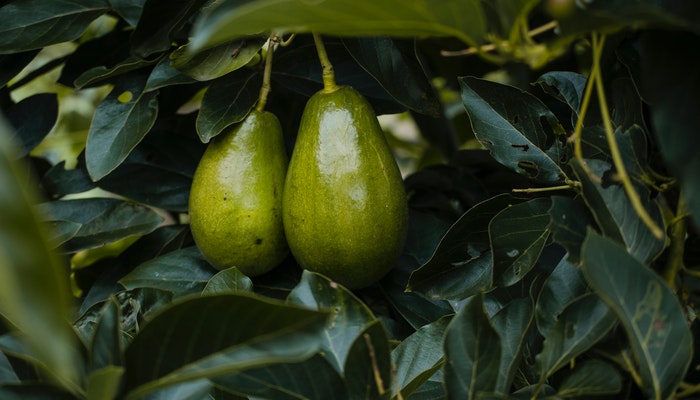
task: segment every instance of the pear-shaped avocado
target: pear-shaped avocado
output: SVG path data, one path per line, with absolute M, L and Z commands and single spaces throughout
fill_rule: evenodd
M 210 263 L 220 269 L 236 266 L 240 271 L 249 276 L 255 276 L 266 272 L 278 265 L 288 252 L 282 224 L 282 194 L 288 162 L 279 121 L 272 113 L 253 110 L 243 121 L 230 130 L 214 138 L 207 148 L 197 168 L 193 179 L 189 202 L 190 224 L 193 237 L 201 252 Z
M 404 244 L 407 228 L 407 204 L 402 178 L 371 106 L 364 97 L 351 87 L 342 86 L 331 92 L 320 91 L 310 98 L 302 115 L 298 136 L 291 158 L 285 183 L 283 207 L 284 227 L 290 249 L 298 263 L 306 269 L 320 273 L 352 289 L 364 288 L 377 281 L 392 268 Z

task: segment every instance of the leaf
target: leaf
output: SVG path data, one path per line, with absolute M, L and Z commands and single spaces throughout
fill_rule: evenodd
M 540 292 L 535 307 L 535 316 L 538 330 L 545 337 L 549 336 L 550 331 L 560 318 L 567 306 L 577 299 L 585 295 L 588 291 L 588 285 L 580 269 L 575 266 L 564 256 L 546 279 Z
M 572 125 L 578 118 L 582 99 L 587 80 L 586 77 L 578 73 L 569 71 L 550 71 L 540 76 L 534 84 L 539 85 L 544 92 L 568 105 L 576 117 L 572 119 Z
M 296 400 L 302 398 L 332 400 L 347 400 L 346 386 L 344 381 L 324 356 L 316 354 L 303 362 L 276 364 L 261 368 L 249 370 L 237 374 L 220 377 L 213 379 L 214 384 L 236 393 L 246 394 L 255 398 L 259 398 L 279 400 L 283 399 Z
M 61 400 L 74 400 L 75 396 L 54 386 L 45 383 L 25 382 L 27 383 L 3 385 L 0 389 L 0 397 L 5 400 Z
M 136 26 L 142 12 L 145 0 L 108 0 L 112 9 L 120 16 L 131 26 Z
M 41 184 L 45 189 L 49 193 L 54 197 L 62 197 L 69 194 L 81 193 L 96 187 L 85 170 L 81 169 L 65 169 L 65 161 L 61 161 L 49 169 L 44 175 L 41 180 Z
M 0 318 L 7 322 L 7 326 L 22 332 L 22 340 L 30 347 L 41 363 L 59 381 L 77 385 L 81 358 L 78 349 L 78 341 L 67 320 L 70 308 L 70 294 L 63 263 L 50 249 L 46 227 L 41 224 L 36 210 L 32 207 L 39 195 L 31 190 L 30 178 L 26 174 L 26 168 L 14 159 L 15 144 L 10 139 L 9 129 L 4 120 L 0 119 L 0 211 L 0 295 Z
M 90 23 L 109 9 L 105 0 L 86 0 L 78 2 L 67 0 L 17 0 L 0 7 L 0 54 L 5 54 L 37 49 L 53 44 L 76 39 L 85 31 Z
M 25 99 L 3 111 L 5 116 L 14 129 L 14 140 L 22 145 L 21 151 L 15 153 L 15 157 L 24 157 L 37 146 L 52 129 L 57 119 L 58 113 L 58 103 L 56 94 L 43 93 L 31 96 Z
M 224 293 L 233 293 L 241 291 L 248 292 L 253 291 L 253 283 L 248 277 L 235 267 L 232 267 L 227 269 L 220 271 L 210 278 L 203 290 L 203 294 Z
M 389 345 L 387 334 L 381 321 L 377 320 L 369 324 L 358 336 L 353 343 L 348 353 L 344 369 L 344 376 L 348 393 L 348 399 L 352 400 L 373 399 L 389 399 L 392 391 L 392 371 Z
M 513 87 L 471 77 L 460 77 L 459 81 L 462 89 L 462 100 L 469 116 L 474 134 L 481 144 L 488 149 L 496 160 L 513 170 L 534 180 L 549 184 L 561 184 L 566 177 L 559 164 L 567 159 L 563 145 L 559 139 L 565 137 L 565 131 L 554 115 L 539 99 L 528 93 Z
M 5 87 L 8 83 L 11 80 L 21 72 L 34 58 L 37 54 L 39 50 L 31 50 L 23 52 L 4 55 L 0 55 L 0 87 Z
M 643 385 L 642 389 L 649 398 L 659 399 L 666 398 L 674 392 L 686 373 L 692 358 L 692 336 L 682 309 L 675 295 L 657 274 L 629 254 L 623 248 L 611 241 L 590 231 L 583 245 L 582 255 L 584 275 L 593 289 L 618 317 L 629 339 Z
M 580 258 L 581 244 L 583 243 L 588 227 L 596 226 L 595 220 L 581 197 L 571 198 L 560 196 L 550 196 L 552 204 L 548 211 L 550 222 L 548 228 L 552 233 L 552 237 L 554 241 L 564 247 L 568 252 L 567 256 L 571 263 L 580 263 Z
M 141 57 L 146 57 L 154 53 L 166 50 L 170 48 L 173 34 L 185 24 L 188 18 L 204 4 L 206 0 L 146 0 L 138 22 L 131 38 L 132 52 Z
M 441 106 L 432 86 L 416 56 L 413 42 L 399 41 L 386 37 L 372 37 L 370 38 L 349 38 L 343 39 L 343 43 L 355 60 L 389 93 L 400 103 L 412 110 L 425 114 L 437 117 L 441 111 Z
M 553 373 L 576 357 L 592 347 L 610 331 L 616 322 L 615 315 L 597 295 L 591 293 L 578 298 L 567 306 L 558 317 L 554 324 L 545 336 L 542 350 L 536 357 L 535 368 L 540 374 L 540 381 L 545 382 Z
M 210 399 L 209 394 L 213 386 L 210 380 L 204 378 L 177 384 L 157 391 L 141 398 L 144 400 L 199 400 Z
M 150 130 L 154 123 L 158 113 L 157 92 L 142 93 L 146 78 L 140 77 L 124 77 L 115 86 L 108 96 L 97 106 L 88 135 L 85 153 L 88 171 L 93 180 L 98 180 L 107 175 L 123 162 L 129 154 Z
M 90 351 L 91 363 L 90 367 L 93 372 L 113 366 L 123 366 L 123 347 L 121 341 L 119 304 L 113 298 L 108 300 L 102 309 L 99 319 L 94 329 L 90 347 Z
M 241 3 L 237 1 L 230 0 L 219 2 L 215 5 L 204 10 L 195 22 L 192 34 L 192 46 L 195 51 L 233 39 L 274 29 L 286 33 L 314 32 L 339 36 L 377 36 L 384 35 L 409 37 L 422 36 L 453 36 L 469 44 L 477 44 L 482 42 L 486 30 L 483 12 L 479 2 L 471 0 L 463 1 L 450 0 L 432 4 L 429 8 L 421 3 L 408 3 L 398 0 L 391 0 L 379 2 L 364 0 L 329 0 L 321 2 L 300 2 L 296 0 L 269 0 Z
M 502 350 L 499 334 L 491 324 L 484 309 L 483 296 L 477 295 L 467 302 L 451 321 L 445 334 L 444 347 L 446 362 L 444 370 L 445 376 L 445 385 L 448 399 L 476 399 L 479 392 L 484 391 L 492 391 L 498 382 L 499 370 L 499 364 Z
M 319 350 L 323 329 L 327 319 L 327 313 L 310 310 L 262 297 L 239 293 L 196 297 L 174 303 L 163 309 L 141 329 L 125 351 L 127 399 L 134 399 L 153 391 L 204 377 L 212 378 L 277 363 L 301 361 L 310 357 Z
M 94 371 L 88 375 L 88 379 L 86 385 L 86 389 L 87 399 L 109 399 L 117 397 L 121 388 L 120 386 L 122 378 L 124 374 L 124 368 L 120 366 L 110 365 Z
M 207 143 L 228 127 L 243 120 L 257 101 L 263 78 L 259 74 L 244 70 L 240 70 L 214 81 L 205 93 L 202 102 L 201 108 L 197 116 L 196 127 L 200 138 L 203 143 Z
M 170 57 L 163 57 L 155 67 L 154 67 L 149 76 L 143 91 L 145 93 L 156 90 L 163 87 L 182 84 L 188 84 L 196 82 L 193 78 L 183 74 L 171 65 Z
M 547 212 L 552 202 L 547 198 L 537 198 L 505 209 L 496 215 L 491 221 L 489 228 L 493 253 L 494 280 L 504 286 L 509 286 L 519 281 L 532 269 L 539 258 L 540 254 L 546 243 L 549 236 L 548 226 L 550 219 Z
M 520 363 L 523 353 L 523 348 L 530 327 L 534 318 L 532 311 L 533 306 L 531 298 L 521 298 L 510 301 L 490 319 L 493 327 L 497 332 L 501 340 L 501 351 L 500 364 L 498 378 L 495 388 L 496 392 L 508 393 Z
M 642 88 L 649 98 L 652 123 L 656 131 L 654 136 L 658 142 L 663 157 L 669 168 L 681 183 L 682 193 L 696 226 L 700 226 L 700 160 L 695 153 L 700 143 L 700 139 L 693 128 L 700 125 L 700 116 L 697 112 L 698 106 L 698 97 L 691 95 L 700 89 L 700 82 L 693 78 L 693 71 L 700 67 L 698 59 L 692 56 L 700 49 L 700 41 L 696 36 L 683 32 L 655 32 L 643 35 L 641 46 L 645 56 L 642 61 Z M 688 14 L 680 14 L 687 18 Z M 696 23 L 696 30 L 700 31 Z
M 60 224 L 67 223 L 71 226 L 79 224 L 80 228 L 70 239 L 62 244 L 62 249 L 67 252 L 75 252 L 104 245 L 130 236 L 148 233 L 154 230 L 162 221 L 162 217 L 149 208 L 131 202 L 110 198 L 88 198 L 84 199 L 64 200 L 43 203 L 38 206 L 38 210 L 45 220 L 57 222 Z
M 170 58 L 172 66 L 184 74 L 193 78 L 198 81 L 207 81 L 218 78 L 245 66 L 257 55 L 268 39 L 264 36 L 254 36 L 228 42 L 194 53 L 188 51 L 189 45 L 185 45 L 172 52 Z
M 407 289 L 425 293 L 430 296 L 439 296 L 447 298 L 465 298 L 479 289 L 491 284 L 491 270 L 490 253 L 481 258 L 476 258 L 474 252 L 475 248 L 469 248 L 470 243 L 488 243 L 488 226 L 493 217 L 506 208 L 522 201 L 506 194 L 493 197 L 478 204 L 471 208 L 456 221 L 443 236 L 430 259 L 418 269 L 411 274 Z M 464 268 L 467 262 L 473 259 L 479 260 L 477 265 L 472 265 L 468 268 Z
M 10 383 L 19 383 L 20 381 L 12 366 L 6 355 L 2 352 L 0 352 L 0 387 L 5 384 Z
M 301 280 L 288 296 L 290 302 L 321 311 L 329 311 L 330 315 L 324 331 L 321 347 L 321 351 L 335 369 L 342 374 L 347 357 L 353 342 L 369 323 L 376 319 L 367 306 L 347 289 L 332 282 L 319 274 L 304 270 Z
M 215 273 L 214 269 L 204 258 L 196 246 L 186 247 L 150 260 L 140 265 L 118 282 L 129 290 L 146 287 L 169 291 L 173 293 L 175 297 L 201 292 Z
M 557 396 L 561 398 L 576 398 L 596 396 L 613 395 L 619 393 L 623 387 L 622 377 L 617 369 L 607 362 L 596 359 L 589 359 L 577 363 L 575 369 L 563 378 L 557 392 Z
M 128 72 L 140 69 L 154 64 L 158 62 L 157 58 L 152 60 L 142 59 L 135 56 L 129 56 L 125 59 L 121 60 L 113 66 L 100 65 L 89 69 L 81 73 L 73 82 L 74 86 L 78 89 L 94 86 L 107 80 L 124 74 Z
M 444 365 L 444 355 L 442 345 L 445 332 L 453 316 L 446 316 L 422 327 L 402 341 L 391 353 L 392 362 L 396 367 L 396 385 L 406 399 L 422 385 Z
M 570 164 L 581 182 L 583 198 L 605 236 L 622 243 L 629 249 L 630 253 L 643 262 L 648 262 L 654 259 L 663 249 L 665 241 L 657 239 L 645 224 L 640 219 L 620 183 L 613 181 L 611 164 L 598 160 L 586 160 L 587 165 L 594 174 L 602 179 L 601 183 L 594 181 L 590 176 L 580 165 L 577 160 L 573 159 Z M 655 202 L 649 199 L 649 191 L 646 187 L 639 185 L 634 186 L 640 196 L 643 206 L 659 226 L 665 226 L 659 208 Z

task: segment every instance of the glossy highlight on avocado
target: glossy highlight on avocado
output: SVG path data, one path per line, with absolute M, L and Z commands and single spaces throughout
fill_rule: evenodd
M 221 134 L 212 140 L 200 161 L 194 176 L 189 200 L 190 226 L 195 241 L 204 256 L 211 264 L 220 269 L 236 266 L 240 271 L 249 276 L 259 275 L 272 269 L 281 262 L 288 252 L 282 224 L 282 194 L 288 162 L 279 121 L 272 113 L 253 110 L 244 120 L 228 131 Z
M 407 229 L 407 203 L 401 176 L 370 104 L 353 88 L 342 86 L 330 93 L 321 90 L 310 98 L 303 113 L 296 143 L 291 157 L 284 190 L 283 212 L 284 228 L 292 254 L 302 267 L 322 274 L 352 289 L 366 287 L 377 281 L 392 268 L 403 247 Z

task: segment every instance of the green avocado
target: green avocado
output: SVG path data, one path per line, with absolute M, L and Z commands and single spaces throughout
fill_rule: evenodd
M 288 163 L 280 123 L 272 113 L 253 110 L 242 122 L 212 140 L 200 161 L 193 178 L 189 202 L 190 226 L 194 240 L 204 256 L 211 264 L 220 269 L 236 266 L 240 271 L 249 276 L 259 275 L 273 269 L 288 253 L 282 222 L 282 193 Z
M 283 205 L 284 228 L 291 252 L 299 264 L 304 268 L 324 275 L 354 290 L 373 284 L 392 268 L 403 247 L 407 230 L 407 203 L 402 178 L 371 106 L 364 97 L 351 87 L 342 86 L 332 92 L 320 91 L 310 98 L 303 113 L 295 146 L 291 158 L 284 188 Z

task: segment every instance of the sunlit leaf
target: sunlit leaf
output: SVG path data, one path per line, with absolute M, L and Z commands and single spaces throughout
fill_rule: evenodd
M 449 0 L 433 3 L 428 8 L 424 3 L 393 0 L 379 2 L 367 0 L 330 0 L 319 2 L 292 0 L 267 0 L 242 3 L 232 0 L 218 2 L 212 7 L 207 8 L 195 22 L 192 41 L 193 49 L 197 50 L 247 35 L 256 34 L 274 29 L 286 33 L 317 32 L 322 34 L 360 36 L 374 36 L 385 35 L 411 37 L 420 36 L 454 36 L 469 44 L 480 43 L 483 39 L 485 28 L 483 11 L 479 2 L 472 0 Z
M 692 336 L 683 311 L 676 296 L 657 274 L 629 254 L 617 244 L 593 232 L 589 232 L 584 242 L 582 251 L 583 269 L 586 279 L 598 295 L 609 306 L 619 319 L 626 332 L 630 342 L 638 371 L 643 383 L 643 389 L 649 398 L 660 399 L 668 398 L 676 390 L 687 370 L 692 358 Z

